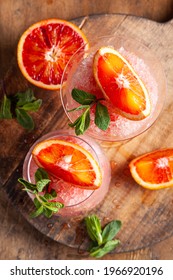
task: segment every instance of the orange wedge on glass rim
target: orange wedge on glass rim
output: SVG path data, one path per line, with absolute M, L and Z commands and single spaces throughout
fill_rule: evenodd
M 170 149 L 166 149 L 154 151 L 150 153 L 148 153 L 136 158 L 130 162 L 129 166 L 130 168 L 131 174 L 135 181 L 140 185 L 145 188 L 153 190 L 161 189 L 162 188 L 173 187 L 173 148 L 168 148 Z
M 49 139 L 51 140 L 46 140 L 39 143 L 35 146 L 32 152 L 32 155 L 35 161 L 38 166 L 43 168 L 49 173 L 57 178 L 59 178 L 66 182 L 73 184 L 81 188 L 88 189 L 97 189 L 100 187 L 102 180 L 102 176 L 100 168 L 98 164 L 90 152 L 89 152 L 77 144 L 72 143 L 67 141 L 55 139 Z
M 88 41 L 86 37 L 82 31 L 75 25 L 67 21 L 58 19 L 49 19 L 36 23 L 31 26 L 24 32 L 19 41 L 17 49 L 17 58 L 19 67 L 22 73 L 27 80 L 33 84 L 39 87 L 51 90 L 55 90 L 59 89 L 64 68 L 74 53 L 80 48 L 84 50 L 88 49 Z
M 101 47 L 96 53 L 94 57 L 93 69 L 95 78 L 97 83 L 102 91 L 106 99 L 110 101 L 115 108 L 115 111 L 119 114 L 129 119 L 137 121 L 145 118 L 149 115 L 151 110 L 151 106 L 149 97 L 148 92 L 144 84 L 128 61 L 117 51 L 115 49 L 108 47 Z

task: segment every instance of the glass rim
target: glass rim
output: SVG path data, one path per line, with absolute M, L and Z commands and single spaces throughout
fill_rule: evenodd
M 90 48 L 90 42 L 89 44 L 89 48 L 85 50 L 84 49 L 84 54 L 80 61 L 86 58 L 86 54 L 92 49 L 94 45 L 98 43 L 98 39 L 115 38 L 120 38 L 122 41 L 124 38 L 128 41 L 132 42 L 132 40 L 134 40 L 133 44 L 137 43 L 140 46 L 148 51 L 150 55 L 157 65 L 162 75 L 162 82 L 164 89 L 164 90 L 161 95 L 163 96 L 159 96 L 159 89 L 158 92 L 158 100 L 161 99 L 162 103 L 160 104 L 160 108 L 157 108 L 159 102 L 161 101 L 157 101 L 156 106 L 153 113 L 147 117 L 145 118 L 150 120 L 150 122 L 146 123 L 145 127 L 142 127 L 145 125 L 141 125 L 142 129 L 138 128 L 137 132 L 135 131 L 131 134 L 126 136 L 112 135 L 99 135 L 99 133 L 88 130 L 84 133 L 87 135 L 94 138 L 95 140 L 111 142 L 111 143 L 116 142 L 120 142 L 127 141 L 136 137 L 147 131 L 148 129 L 152 127 L 160 115 L 163 110 L 166 99 L 167 85 L 166 80 L 166 76 L 161 63 L 158 58 L 153 51 L 146 46 L 143 42 L 141 42 L 137 39 L 133 39 L 132 35 L 129 39 L 127 36 L 123 36 L 118 34 L 114 34 L 112 35 L 98 36 L 95 40 L 94 39 Z M 64 111 L 70 122 L 74 121 L 70 114 L 66 108 L 66 106 L 64 98 L 64 89 L 66 85 L 66 81 L 64 81 L 65 75 L 68 68 L 71 62 L 73 61 L 77 54 L 79 54 L 83 47 L 81 46 L 72 56 L 66 65 L 63 72 L 61 80 L 60 93 L 61 104 L 62 104 Z M 154 79 L 158 85 L 158 81 L 154 78 Z M 145 64 L 148 66 L 148 63 Z M 133 123 L 133 120 L 130 121 Z M 155 76 L 154 74 L 153 77 Z
M 94 155 L 95 158 L 100 167 L 101 167 L 100 161 L 98 156 L 96 152 L 92 146 L 86 141 L 88 140 L 83 139 L 83 136 L 80 137 L 75 135 L 74 132 L 75 131 L 64 129 L 60 129 L 62 130 L 56 130 L 48 133 L 42 136 L 33 143 L 25 157 L 23 165 L 23 177 L 30 182 L 31 182 L 30 173 L 30 168 L 31 162 L 33 158 L 31 153 L 35 145 L 42 141 L 42 140 L 51 139 L 56 138 L 57 133 L 59 133 L 60 136 L 68 136 L 73 137 L 79 139 L 84 142 L 85 142 L 86 145 L 88 145 Z M 87 190 L 91 192 L 86 198 L 79 202 L 72 205 L 64 205 L 64 208 L 69 208 L 69 209 L 73 207 L 78 206 L 89 199 L 98 189 L 94 189 L 96 190 Z M 87 135 L 84 136 L 84 137 L 89 139 L 91 138 Z M 91 140 L 95 142 L 94 138 L 93 140 L 92 138 Z M 45 137 L 49 137 L 47 138 L 45 139 Z M 98 145 L 97 142 L 96 145 Z M 31 197 L 31 195 L 28 196 Z M 88 189 L 84 189 L 86 190 Z

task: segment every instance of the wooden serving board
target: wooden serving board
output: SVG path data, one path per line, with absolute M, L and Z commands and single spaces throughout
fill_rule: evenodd
M 103 225 L 114 219 L 120 219 L 123 224 L 122 229 L 117 236 L 121 241 L 121 245 L 116 250 L 116 252 L 124 252 L 141 248 L 148 246 L 167 238 L 173 234 L 173 188 L 152 191 L 144 189 L 136 184 L 130 175 L 128 165 L 130 160 L 139 155 L 157 149 L 167 147 L 173 147 L 173 128 L 172 130 L 173 111 L 173 21 L 164 24 L 160 24 L 146 19 L 122 15 L 110 14 L 108 15 L 91 16 L 74 20 L 72 21 L 79 26 L 83 24 L 82 28 L 90 41 L 97 35 L 106 35 L 115 34 L 131 36 L 142 42 L 153 51 L 161 62 L 165 71 L 167 80 L 167 96 L 164 109 L 159 118 L 149 130 L 125 144 L 118 147 L 111 146 L 104 149 L 111 162 L 112 168 L 112 179 L 109 191 L 105 199 L 102 204 L 92 211 L 100 217 Z M 39 112 L 33 114 L 35 125 L 34 131 L 28 133 L 14 120 L 0 120 L 0 184 L 3 190 L 29 223 L 41 232 L 54 240 L 72 247 L 87 248 L 87 241 L 84 228 L 83 217 L 78 217 L 69 219 L 65 219 L 61 217 L 54 217 L 47 219 L 43 217 L 39 217 L 35 219 L 29 219 L 28 213 L 33 209 L 33 205 L 26 193 L 21 190 L 21 186 L 17 183 L 17 179 L 22 176 L 22 167 L 25 156 L 31 145 L 41 136 L 51 131 L 62 128 L 67 128 L 68 121 L 61 105 L 59 92 L 50 92 L 37 88 L 33 88 L 37 96 L 43 99 L 43 104 Z M 6 90 L 7 94 L 12 94 L 32 86 L 24 79 L 19 70 L 15 59 L 4 79 L 2 87 Z M 1 96 L 4 90 L 1 87 Z

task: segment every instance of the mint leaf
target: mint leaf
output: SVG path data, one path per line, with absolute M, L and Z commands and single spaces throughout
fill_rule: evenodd
M 57 202 L 53 202 L 56 207 L 63 208 L 64 206 L 64 204 L 56 201 Z
M 68 112 L 77 111 L 87 108 L 89 108 L 89 105 L 82 105 L 76 108 L 74 108 L 70 110 L 68 110 Z
M 99 101 L 96 106 L 95 119 L 95 123 L 100 129 L 105 131 L 108 127 L 110 122 L 110 118 L 107 107 L 102 104 Z
M 64 206 L 65 205 L 59 202 L 47 202 L 45 205 L 45 207 L 49 209 L 50 210 L 55 213 L 59 211 L 59 209 L 63 208 Z
M 40 99 L 36 100 L 36 101 L 25 104 L 21 107 L 19 108 L 24 110 L 27 111 L 39 111 L 37 110 L 41 107 L 42 101 L 43 100 Z
M 57 193 L 53 188 L 49 194 L 51 194 L 52 197 L 55 198 L 57 197 Z
M 35 218 L 42 214 L 44 209 L 43 205 L 41 205 L 38 209 L 30 214 L 30 218 Z
M 111 241 L 107 241 L 104 245 L 103 247 L 97 246 L 98 247 L 93 247 L 90 252 L 90 256 L 98 258 L 101 258 L 102 257 L 116 248 L 120 243 L 120 241 L 118 240 L 109 240 Z
M 43 179 L 49 179 L 49 176 L 47 172 L 42 168 L 38 168 L 36 172 L 35 173 L 35 181 L 37 182 Z
M 48 179 L 41 179 L 43 180 L 38 181 L 36 185 L 38 192 L 42 192 L 45 187 L 52 181 Z
M 0 109 L 0 119 L 12 119 L 11 108 L 11 100 L 4 95 Z
M 85 220 L 87 231 L 89 235 L 92 240 L 97 242 L 100 246 L 102 243 L 102 235 L 101 224 L 99 219 L 96 215 L 92 215 L 87 217 L 86 216 Z
M 50 203 L 48 205 L 47 203 L 45 207 L 55 213 L 59 211 L 59 206 L 57 207 Z
M 43 213 L 47 218 L 51 218 L 53 214 L 53 212 L 47 208 L 45 208 L 43 209 Z
M 88 107 L 82 115 L 76 119 L 74 123 L 68 125 L 71 127 L 75 127 L 75 131 L 76 135 L 80 135 L 84 133 L 88 128 L 90 123 L 90 108 Z
M 33 90 L 29 88 L 30 89 L 28 89 L 24 92 L 15 94 L 15 96 L 17 99 L 18 100 L 16 105 L 18 106 L 16 107 L 20 107 L 28 103 L 30 103 L 36 100 L 35 96 L 34 95 Z
M 90 123 L 90 108 L 89 108 L 82 114 L 81 118 L 81 122 L 78 122 L 78 123 L 75 129 L 76 135 L 80 135 L 84 133 L 88 128 Z
M 112 240 L 116 235 L 119 231 L 121 227 L 121 221 L 117 220 L 113 220 L 104 227 L 102 234 L 103 243 L 107 243 L 105 242 Z
M 27 114 L 25 110 L 17 108 L 15 109 L 16 115 L 17 121 L 18 121 L 20 125 L 24 127 L 24 128 L 28 130 L 32 130 L 34 127 L 34 123 L 32 117 L 28 114 Z
M 29 182 L 22 178 L 19 178 L 18 181 L 20 183 L 27 189 L 32 191 L 36 191 L 37 190 L 36 185 Z
M 47 200 L 45 196 L 43 195 L 39 195 L 38 198 L 39 196 L 39 201 L 44 204 L 47 203 Z
M 81 122 L 81 116 L 80 116 L 72 123 L 67 124 L 71 127 L 75 127 L 77 124 Z
M 96 96 L 92 94 L 86 92 L 82 90 L 80 90 L 76 88 L 75 87 L 72 91 L 72 93 L 71 93 L 74 100 L 78 102 L 79 104 L 86 105 L 90 105 L 96 100 Z
M 48 200 L 52 200 L 57 197 L 57 194 L 55 190 L 54 192 L 48 193 L 47 193 L 43 196 Z
M 34 205 L 35 205 L 37 209 L 40 208 L 41 204 L 37 198 L 35 196 L 34 201 Z

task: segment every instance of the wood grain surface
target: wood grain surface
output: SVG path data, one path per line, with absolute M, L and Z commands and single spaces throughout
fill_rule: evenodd
M 64 127 L 68 124 L 65 115 L 63 121 L 59 119 L 63 112 L 59 98 L 56 93 L 45 94 L 45 92 L 38 89 L 34 89 L 44 102 L 41 112 L 33 114 L 36 124 L 36 130 L 28 135 L 15 121 L 1 121 L 0 125 L 1 135 L 0 141 L 1 147 L 1 168 L 0 183 L 3 187 L 0 191 L 0 200 L 2 209 L 0 219 L 3 229 L 0 234 L 0 239 L 5 241 L 1 243 L 0 250 L 0 259 L 90 259 L 87 254 L 74 249 L 62 245 L 41 234 L 24 219 L 18 212 L 19 208 L 15 208 L 11 203 L 12 200 L 23 206 L 27 205 L 27 201 L 23 204 L 23 201 L 18 201 L 18 197 L 13 197 L 17 190 L 16 180 L 21 173 L 21 169 L 24 157 L 28 149 L 35 140 L 41 135 L 56 128 Z M 172 31 L 173 24 L 170 22 L 162 24 L 139 18 L 120 15 L 102 15 L 101 17 L 95 16 L 86 18 L 84 27 L 84 31 L 90 30 L 89 35 L 91 39 L 94 34 L 94 28 L 99 28 L 101 19 L 103 28 L 100 35 L 104 34 L 125 33 L 129 34 L 143 40 L 150 48 L 156 52 L 164 67 L 168 82 L 168 94 L 169 98 L 173 87 L 171 74 L 172 68 L 172 50 L 171 46 L 173 42 Z M 141 237 L 138 231 L 133 238 L 125 241 L 122 247 L 112 254 L 108 255 L 103 259 L 165 259 L 163 258 L 172 259 L 173 255 L 173 249 L 170 245 L 172 240 L 172 217 L 171 213 L 172 207 L 171 201 L 172 190 L 170 189 L 151 196 L 149 192 L 142 190 L 138 187 L 136 197 L 140 197 L 144 204 L 143 207 L 152 209 L 153 202 L 157 200 L 161 205 L 157 213 L 161 220 L 157 217 L 154 222 L 155 229 L 153 234 L 153 229 L 149 230 L 150 239 L 154 239 L 152 243 L 148 243 L 149 237 L 144 240 L 143 246 L 134 247 L 134 238 L 141 242 Z M 131 159 L 131 153 L 135 156 L 141 153 L 161 146 L 170 146 L 172 137 L 170 127 L 171 123 L 168 122 L 167 113 L 171 111 L 171 102 L 168 97 L 165 109 L 159 120 L 152 128 L 152 133 L 147 132 L 122 147 L 119 153 L 129 159 Z M 11 67 L 5 78 L 5 84 L 7 92 L 11 94 L 20 89 L 26 88 L 28 84 L 23 78 L 16 67 L 16 63 L 14 60 L 14 67 Z M 125 230 L 129 227 L 128 216 L 124 218 Z M 112 159 L 112 148 L 106 151 L 110 159 Z M 140 212 L 136 223 L 140 222 L 143 214 Z M 52 227 L 50 222 L 46 230 L 49 232 Z M 159 131 L 159 136 L 157 140 L 153 142 L 153 140 Z M 121 212 L 121 207 L 116 208 L 117 214 Z M 79 25 L 82 19 L 73 21 Z M 150 245 L 151 246 L 135 251 L 133 250 Z M 146 217 L 142 226 L 147 222 L 149 217 Z M 123 241 L 123 230 L 119 237 Z M 38 230 L 44 231 L 41 225 Z M 163 204 L 162 197 L 166 198 Z M 132 251 L 122 254 L 123 251 Z M 66 231 L 69 225 L 65 225 Z M 130 225 L 135 229 L 136 225 Z M 120 182 L 114 181 L 115 185 Z M 143 147 L 139 144 L 143 142 Z M 154 242 L 159 242 L 155 246 Z M 42 119 L 43 114 L 47 113 Z M 60 234 L 56 231 L 55 235 Z M 151 214 L 155 215 L 151 210 Z

